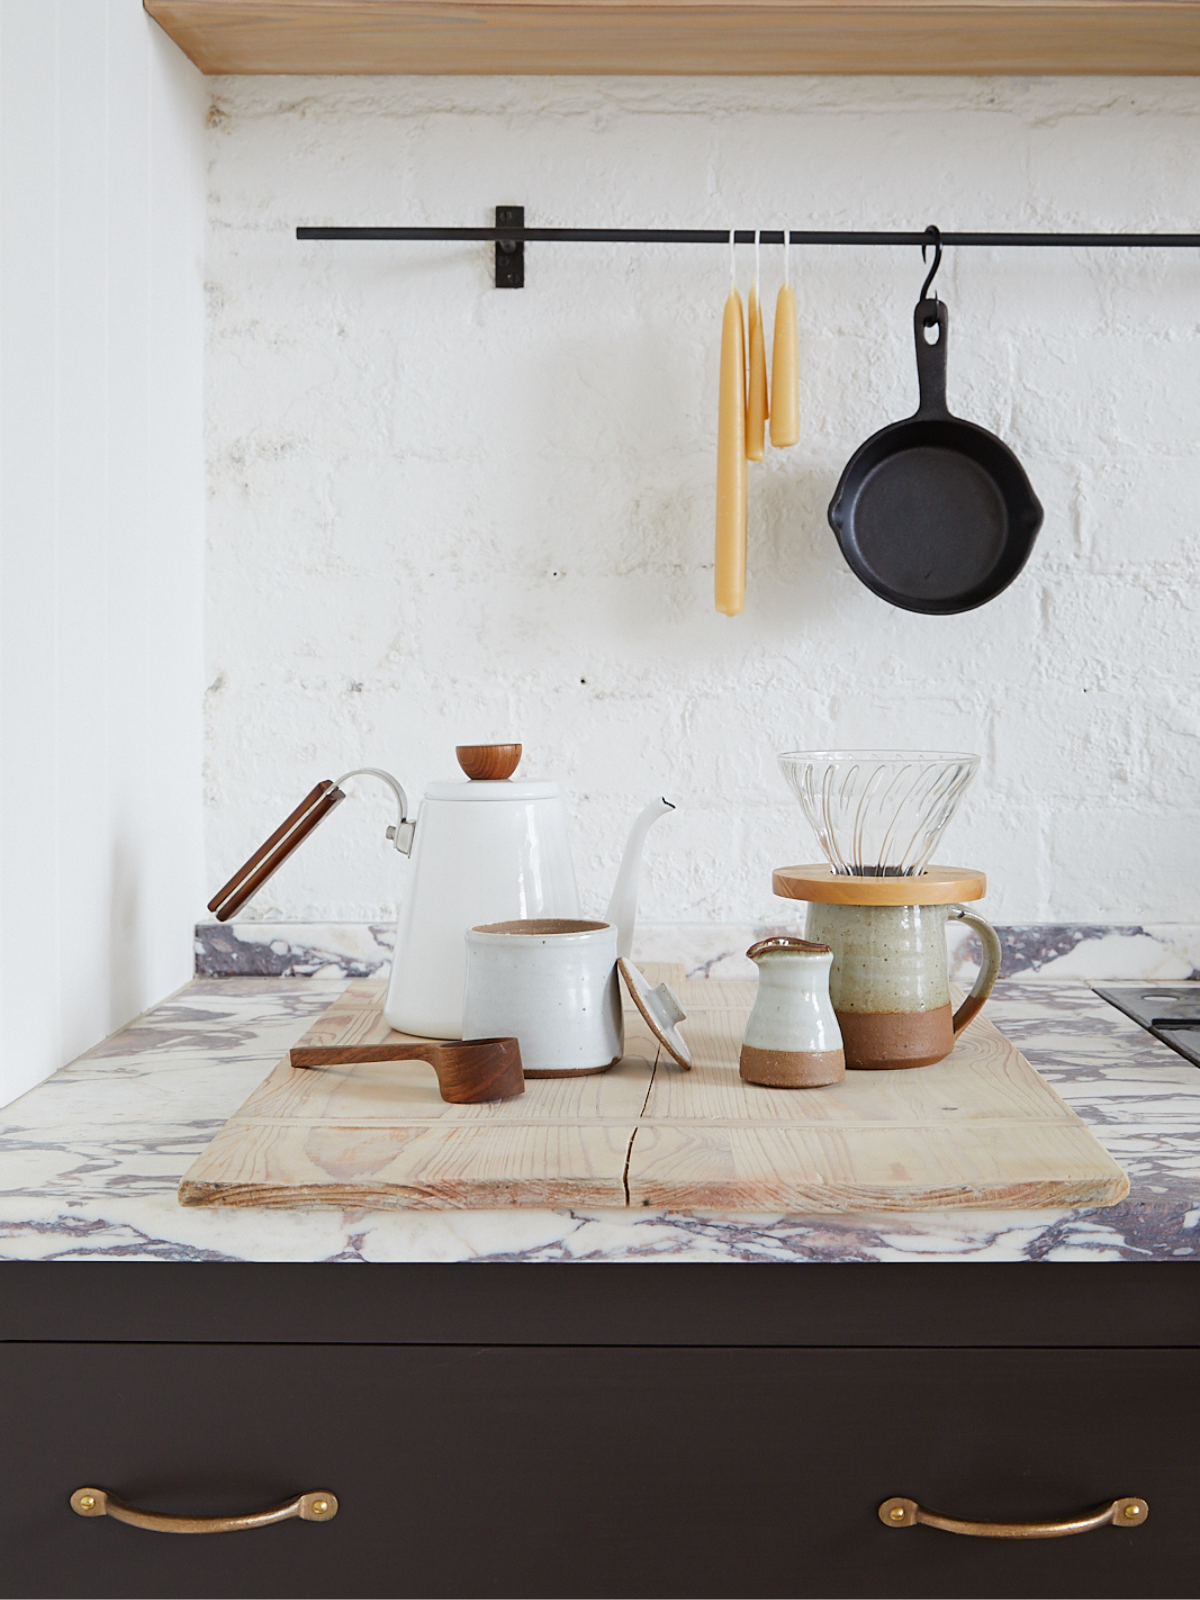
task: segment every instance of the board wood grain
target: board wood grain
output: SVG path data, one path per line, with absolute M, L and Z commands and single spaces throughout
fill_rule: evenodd
M 211 74 L 595 74 L 1194 74 L 1200 72 L 1200 7 L 1195 0 L 144 0 L 145 9 L 203 72 Z
M 626 1008 L 626 1058 L 607 1075 L 530 1081 L 519 1099 L 476 1105 L 447 1104 L 423 1064 L 401 1061 L 294 1070 L 285 1056 L 186 1173 L 178 1195 L 183 1205 L 431 1209 L 571 1206 L 805 1213 L 1113 1205 L 1128 1192 L 1128 1179 L 1080 1120 L 984 1015 L 968 1026 L 950 1058 L 931 1067 L 895 1072 L 850 1072 L 844 1082 L 807 1092 L 770 1089 L 744 1082 L 738 1074 L 738 1049 L 755 990 L 754 982 L 685 981 L 677 967 L 645 967 L 650 982 L 671 982 L 689 1018 L 682 1026 L 693 1053 L 694 1069 L 686 1074 L 658 1049 L 636 1009 Z M 382 1016 L 383 983 L 353 982 L 298 1044 L 379 1044 L 395 1038 Z

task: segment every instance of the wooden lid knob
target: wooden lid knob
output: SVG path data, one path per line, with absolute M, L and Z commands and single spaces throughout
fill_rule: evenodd
M 460 766 L 470 780 L 504 780 L 509 778 L 517 768 L 522 754 L 521 744 L 505 744 L 456 747 L 456 756 Z

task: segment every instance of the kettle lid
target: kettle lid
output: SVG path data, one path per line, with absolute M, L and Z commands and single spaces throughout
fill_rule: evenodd
M 472 781 L 442 780 L 430 783 L 425 790 L 425 799 L 440 801 L 491 801 L 526 802 L 536 800 L 558 798 L 560 793 L 559 785 L 551 781 L 476 780 Z

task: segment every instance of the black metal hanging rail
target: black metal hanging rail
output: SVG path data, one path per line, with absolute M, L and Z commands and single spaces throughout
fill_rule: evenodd
M 298 240 L 461 241 L 605 243 L 666 243 L 729 244 L 730 229 L 617 229 L 530 227 L 309 227 L 297 227 Z M 1059 246 L 1068 247 L 1200 248 L 1200 234 L 942 232 L 939 237 L 944 246 L 1023 247 Z M 789 243 L 801 245 L 868 245 L 919 246 L 931 243 L 927 231 L 870 232 L 854 231 L 788 230 Z M 783 244 L 783 230 L 752 230 L 734 229 L 735 244 Z
M 495 281 L 497 288 L 521 288 L 524 283 L 524 249 L 525 243 L 730 244 L 730 229 L 664 229 L 525 227 L 523 207 L 496 207 L 496 225 L 489 227 L 297 227 L 299 240 L 330 240 L 495 242 Z M 935 273 L 943 246 L 1007 247 L 1200 248 L 1200 234 L 988 232 L 943 233 L 931 226 L 922 231 L 787 230 L 787 243 L 802 246 L 936 246 Z M 736 229 L 731 231 L 734 244 L 784 244 L 785 231 Z

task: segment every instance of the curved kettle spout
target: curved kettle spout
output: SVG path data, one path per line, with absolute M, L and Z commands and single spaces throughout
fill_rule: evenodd
M 636 818 L 627 841 L 612 895 L 604 919 L 617 928 L 617 954 L 627 959 L 631 957 L 637 908 L 639 875 L 645 838 L 654 821 L 676 808 L 670 801 L 661 798 L 651 801 Z

